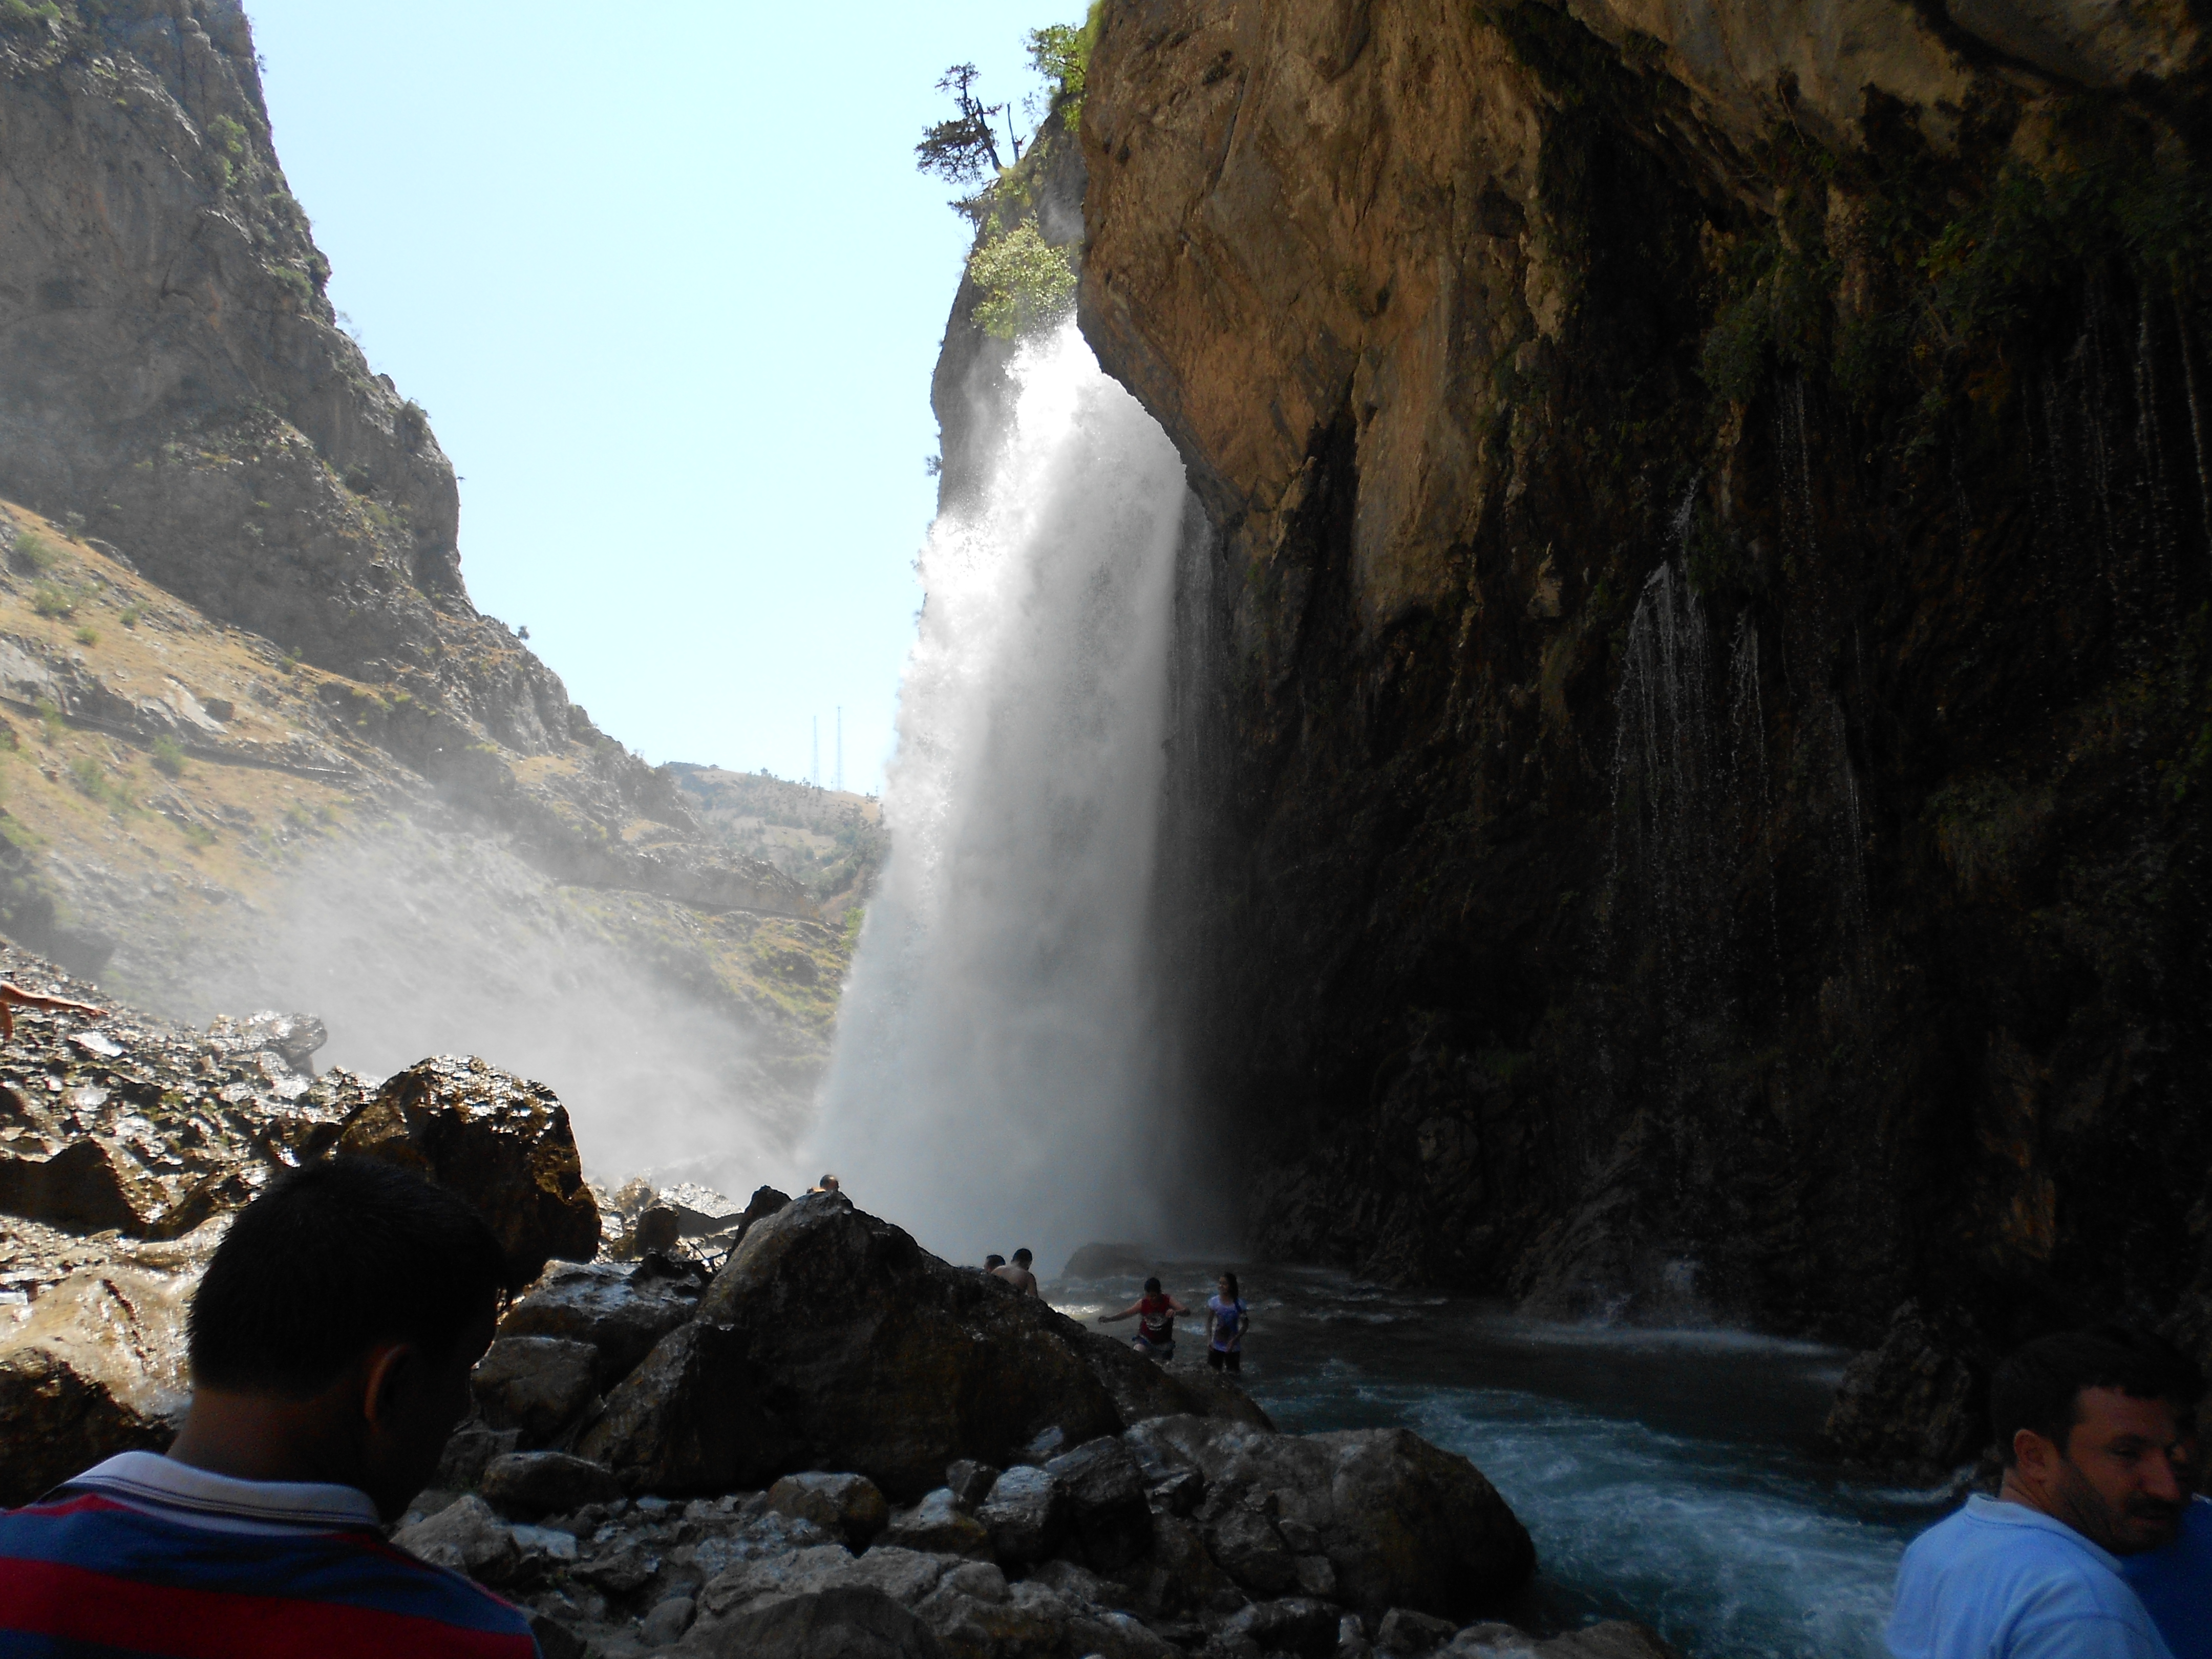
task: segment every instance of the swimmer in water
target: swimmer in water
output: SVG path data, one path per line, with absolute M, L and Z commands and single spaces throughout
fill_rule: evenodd
M 1162 1289 L 1161 1281 L 1155 1276 L 1145 1280 L 1145 1295 L 1122 1312 L 1100 1317 L 1102 1326 L 1134 1316 L 1139 1322 L 1132 1345 L 1135 1351 L 1165 1363 L 1173 1359 L 1176 1316 L 1190 1314 L 1194 1311 Z

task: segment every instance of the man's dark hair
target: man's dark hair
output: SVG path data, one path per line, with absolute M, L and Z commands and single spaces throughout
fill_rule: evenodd
M 984 1265 L 987 1271 L 992 1270 L 1005 1264 L 1005 1259 L 1002 1255 L 994 1253 L 987 1255 Z
M 1146 1292 L 1155 1295 L 1160 1294 L 1162 1288 L 1161 1281 L 1156 1277 L 1146 1278 L 1144 1285 Z
M 1032 1253 L 1026 1248 L 1019 1248 L 1013 1254 L 1012 1260 L 1015 1265 L 1025 1268 L 1029 1267 L 1033 1260 Z
M 190 1309 L 188 1352 L 195 1384 L 237 1392 L 304 1399 L 331 1382 L 365 1348 L 386 1341 L 410 1341 L 435 1357 L 448 1353 L 472 1322 L 493 1308 L 509 1288 L 504 1251 L 483 1218 L 459 1196 L 398 1167 L 362 1158 L 340 1158 L 283 1176 L 239 1214 L 214 1254 Z
M 2018 1431 L 2027 1428 L 2051 1441 L 2064 1455 L 2073 1426 L 2081 1419 L 2079 1395 L 2086 1389 L 2110 1388 L 2135 1399 L 2172 1401 L 2185 1429 L 2189 1425 L 2203 1385 L 2198 1368 L 2171 1344 L 2156 1336 L 2123 1325 L 2109 1323 L 2038 1339 L 2017 1350 L 1997 1366 L 1990 1387 L 1990 1413 L 2001 1458 L 2008 1468 L 2016 1462 L 2014 1442 Z

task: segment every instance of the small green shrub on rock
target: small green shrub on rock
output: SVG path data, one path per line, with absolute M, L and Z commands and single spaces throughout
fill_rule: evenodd
M 988 296 L 975 312 L 977 322 L 994 337 L 1010 340 L 1061 320 L 1074 302 L 1076 276 L 1065 251 L 1046 245 L 1034 222 L 1027 222 L 984 242 L 969 258 L 969 273 Z
M 186 756 L 179 744 L 171 738 L 165 735 L 155 738 L 151 749 L 152 763 L 157 770 L 172 778 L 182 777 L 186 769 Z
M 66 618 L 74 613 L 75 599 L 67 591 L 51 582 L 40 582 L 34 587 L 32 599 L 33 609 L 39 616 L 51 619 Z

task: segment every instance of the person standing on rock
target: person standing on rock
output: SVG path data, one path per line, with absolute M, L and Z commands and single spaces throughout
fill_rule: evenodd
M 28 991 L 9 981 L 0 980 L 0 1042 L 13 1038 L 15 1025 L 12 1007 L 21 1006 L 49 1011 L 73 1012 L 94 1018 L 105 1017 L 107 1010 L 85 1002 Z
M 1042 1297 L 1036 1278 L 1030 1270 L 1033 1259 L 1032 1254 L 1027 1248 L 1020 1248 L 1014 1252 L 1010 1264 L 999 1267 L 990 1271 L 1028 1296 Z
M 1218 1277 L 1217 1294 L 1208 1300 L 1208 1364 L 1212 1370 L 1241 1373 L 1242 1342 L 1249 1326 L 1249 1310 L 1240 1293 L 1237 1274 L 1226 1270 Z
M 1173 1360 L 1176 1316 L 1193 1312 L 1170 1294 L 1164 1292 L 1160 1279 L 1152 1276 L 1145 1281 L 1145 1295 L 1122 1312 L 1100 1317 L 1102 1326 L 1134 1316 L 1139 1322 L 1131 1346 L 1139 1352 L 1164 1362 Z
M 2179 1529 L 2193 1476 L 2188 1453 L 2191 1413 L 2202 1385 L 2195 1367 L 2162 1340 L 2108 1325 L 2030 1342 L 1997 1367 L 1990 1403 L 2004 1474 L 1997 1498 L 1978 1496 L 1911 1543 L 1900 1566 L 1886 1642 L 1895 1659 L 2172 1659 L 2142 1601 L 2123 1578 L 2123 1561 L 2172 1543 Z
M 388 1545 L 381 1531 L 433 1477 L 446 1441 L 471 1404 L 470 1371 L 490 1343 L 509 1276 L 502 1246 L 482 1218 L 458 1196 L 390 1164 L 347 1158 L 283 1176 L 239 1214 L 214 1254 L 191 1304 L 187 1346 L 193 1389 L 185 1423 L 167 1455 L 133 1450 L 106 1460 L 28 1507 L 0 1515 L 0 1652 L 283 1659 L 301 1654 L 404 1654 L 419 1659 L 540 1659 L 526 1615 L 455 1573 Z

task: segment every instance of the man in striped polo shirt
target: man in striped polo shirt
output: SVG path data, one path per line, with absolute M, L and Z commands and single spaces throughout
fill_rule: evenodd
M 348 1158 L 286 1176 L 242 1211 L 215 1254 L 191 1304 L 188 1344 L 194 1389 L 185 1425 L 166 1455 L 135 1451 L 106 1461 L 26 1509 L 0 1514 L 0 1659 L 33 1655 L 110 1659 L 359 1659 L 394 1654 L 441 1659 L 537 1659 L 526 1615 L 459 1575 L 420 1561 L 386 1542 L 381 1530 L 431 1478 L 445 1442 L 469 1406 L 469 1371 L 488 1346 L 508 1282 L 501 1247 L 483 1219 L 457 1196 L 388 1165 Z

